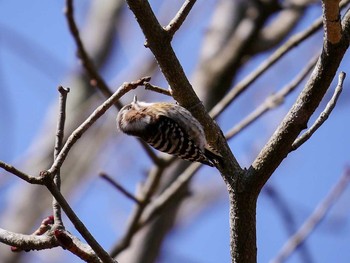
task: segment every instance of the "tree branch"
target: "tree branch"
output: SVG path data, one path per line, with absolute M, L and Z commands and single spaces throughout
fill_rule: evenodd
M 117 263 L 112 258 L 102 247 L 95 239 L 75 213 L 63 196 L 57 187 L 51 179 L 51 178 L 46 176 L 45 185 L 48 189 L 52 195 L 57 201 L 75 227 L 102 261 L 102 262 L 107 263 Z
M 25 181 L 31 184 L 36 184 L 43 185 L 43 178 L 39 177 L 32 176 L 25 173 L 17 169 L 13 166 L 2 161 L 0 161 L 0 167 L 7 171 L 8 172 L 13 174 Z
M 286 96 L 290 94 L 304 79 L 310 72 L 317 62 L 317 58 L 313 58 L 309 63 L 289 84 L 284 87 L 278 92 L 266 98 L 264 102 L 245 118 L 226 133 L 226 139 L 228 140 L 247 127 L 269 110 L 273 109 L 279 105 L 284 102 Z
M 54 237 L 55 236 L 43 235 L 38 236 L 36 235 L 26 235 L 20 234 L 5 230 L 1 228 L 0 229 L 0 242 L 17 248 L 21 248 L 23 250 L 38 250 L 47 249 L 51 248 L 56 247 L 59 245 L 57 241 Z
M 293 106 L 279 126 L 268 142 L 264 147 L 247 172 L 247 181 L 246 187 L 256 189 L 258 193 L 262 187 L 274 171 L 288 154 L 294 141 L 300 133 L 307 125 L 308 120 L 318 106 L 320 102 L 327 90 L 349 45 L 350 19 L 350 12 L 347 12 L 343 20 L 343 25 L 344 33 L 340 42 L 336 44 L 328 43 L 327 50 L 323 49 L 315 69 L 312 74 L 304 89 L 299 96 Z
M 324 28 L 326 41 L 331 43 L 334 44 L 338 43 L 341 39 L 342 35 L 341 21 L 340 16 L 340 10 L 339 6 L 340 0 L 322 0 Z
M 291 147 L 291 151 L 293 151 L 297 149 L 298 148 L 310 138 L 314 133 L 328 118 L 333 110 L 342 91 L 342 88 L 344 80 L 346 76 L 347 75 L 343 72 L 342 71 L 339 75 L 338 84 L 336 88 L 332 97 L 326 106 L 324 110 L 317 119 L 311 127 L 302 135 L 295 140 Z
M 69 88 L 66 89 L 61 86 L 58 89 L 58 90 L 60 94 L 59 101 L 59 114 L 57 126 L 55 146 L 54 149 L 54 159 L 56 159 L 58 155 L 62 148 L 64 135 L 64 130 L 66 115 L 66 105 L 67 95 L 69 92 Z M 53 213 L 55 225 L 59 228 L 63 228 L 63 224 L 61 214 L 61 209 L 59 205 L 55 199 L 53 199 L 52 208 L 53 206 Z M 58 169 L 56 174 L 54 176 L 53 180 L 59 190 L 61 186 L 60 169 Z
M 126 197 L 131 200 L 135 202 L 135 203 L 140 205 L 141 203 L 142 202 L 138 199 L 115 180 L 113 179 L 105 173 L 102 172 L 98 175 L 105 180 L 119 191 Z
M 116 101 L 129 91 L 135 89 L 139 86 L 144 85 L 144 82 L 148 82 L 150 79 L 150 77 L 145 77 L 133 82 L 125 83 L 117 89 L 117 91 L 102 104 L 70 135 L 62 149 L 49 170 L 47 171 L 51 174 L 55 174 L 62 165 L 68 154 L 70 150 L 76 142 L 86 131 L 90 127 L 112 106 L 114 105 Z
M 79 30 L 75 22 L 74 17 L 74 11 L 73 0 L 66 0 L 65 13 L 68 24 L 70 30 L 77 47 L 77 53 L 81 61 L 83 66 L 88 74 L 90 78 L 90 84 L 95 87 L 97 87 L 103 93 L 105 97 L 109 97 L 113 95 L 110 89 L 98 72 L 93 62 L 90 58 L 86 50 L 82 41 L 81 40 Z M 119 108 L 123 107 L 120 102 L 116 100 L 114 103 Z
M 165 28 L 166 31 L 173 37 L 176 32 L 181 26 L 185 20 L 187 16 L 196 2 L 196 0 L 186 0 L 176 15 Z
M 280 263 L 285 261 L 307 238 L 318 225 L 325 216 L 335 202 L 337 201 L 348 185 L 350 181 L 350 169 L 348 168 L 345 172 L 340 178 L 334 187 L 330 191 L 327 195 L 318 205 L 311 215 L 307 218 L 303 224 L 295 234 L 289 238 L 277 255 L 270 263 Z

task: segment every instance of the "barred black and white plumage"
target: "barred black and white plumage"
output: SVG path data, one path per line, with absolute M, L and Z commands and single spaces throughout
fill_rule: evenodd
M 196 161 L 211 166 L 213 166 L 223 158 L 208 147 L 202 125 L 191 114 L 188 110 L 174 103 L 165 103 L 163 102 L 149 103 L 138 101 L 135 95 L 134 101 L 121 109 L 117 117 L 117 124 L 119 129 L 126 134 L 136 136 L 140 138 L 158 150 L 181 158 L 190 161 Z

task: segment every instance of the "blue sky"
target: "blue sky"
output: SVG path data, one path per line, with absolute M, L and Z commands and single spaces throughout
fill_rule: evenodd
M 0 101 L 0 160 L 15 164 L 31 144 L 44 121 L 49 106 L 57 102 L 57 86 L 69 84 L 66 77 L 71 70 L 77 68 L 74 44 L 68 30 L 63 14 L 63 1 L 0 1 Z M 291 210 L 298 226 L 308 217 L 315 207 L 327 194 L 340 177 L 349 161 L 350 138 L 349 101 L 348 80 L 346 80 L 343 93 L 332 115 L 310 140 L 296 151 L 291 153 L 277 170 L 269 182 L 280 194 Z M 196 178 L 194 187 L 195 191 L 200 191 L 201 181 L 212 180 L 223 193 L 214 206 L 204 210 L 194 221 L 185 221 L 172 231 L 165 244 L 161 262 L 197 262 L 204 263 L 229 262 L 228 205 L 224 184 L 218 174 L 213 180 L 212 170 L 202 169 Z M 246 96 L 242 96 L 218 121 L 225 132 L 247 114 L 263 100 L 265 96 L 277 90 L 290 81 L 293 75 L 301 69 L 307 58 L 297 53 L 302 51 L 311 57 L 317 52 L 322 40 L 322 32 L 312 39 L 315 40 L 301 45 L 255 83 Z M 81 217 L 102 244 L 107 249 L 113 244 L 115 237 L 122 234 L 122 228 L 112 226 L 112 220 L 103 223 L 90 217 L 91 211 L 119 216 L 119 223 L 124 224 L 132 205 L 103 181 L 93 179 L 91 183 L 81 190 L 84 199 L 75 198 L 73 203 Z M 315 262 L 347 262 L 350 257 L 348 246 L 350 242 L 349 214 L 350 210 L 349 201 L 350 193 L 348 189 L 333 207 L 314 233 L 308 239 L 306 244 Z M 248 166 L 268 139 L 295 99 L 295 92 L 283 106 L 269 113 L 248 129 L 230 141 L 234 153 L 242 166 Z M 259 262 L 267 262 L 274 257 L 289 236 L 272 201 L 263 193 L 258 201 L 257 220 L 258 252 Z M 174 47 L 189 77 L 194 67 L 194 61 L 191 55 L 198 45 L 205 29 L 204 25 L 191 26 L 191 34 L 184 34 L 182 40 L 175 38 Z M 132 47 L 120 45 L 123 50 L 119 55 L 129 58 L 135 48 L 138 54 L 144 52 L 142 36 L 138 30 Z M 141 165 L 134 167 L 129 176 L 134 178 L 123 181 L 132 192 L 148 160 L 142 160 Z M 79 23 L 84 22 L 84 14 L 88 7 L 86 1 L 76 1 L 76 11 Z M 312 20 L 321 15 L 319 6 L 315 6 L 309 12 L 307 18 L 296 30 L 300 30 Z M 269 54 L 264 54 L 243 68 L 238 78 L 242 78 Z M 0 185 L 0 199 L 6 196 L 11 185 Z M 35 261 L 39 263 L 47 252 L 32 252 Z M 347 54 L 340 68 L 346 72 L 349 68 L 349 54 Z M 320 108 L 322 110 L 330 97 L 335 86 L 335 81 Z M 302 262 L 296 253 L 286 262 L 291 263 Z M 69 258 L 70 262 L 81 262 L 75 257 L 69 256 L 67 252 L 63 252 L 64 257 Z M 104 75 L 112 81 L 114 71 L 106 71 Z M 123 204 L 116 209 L 112 198 Z M 204 9 L 210 19 L 210 8 Z M 11 179 L 11 184 L 24 183 Z M 184 40 L 189 45 L 182 45 Z M 133 142 L 129 137 L 126 142 Z

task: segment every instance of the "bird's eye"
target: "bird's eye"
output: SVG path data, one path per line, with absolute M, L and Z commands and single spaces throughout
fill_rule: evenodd
M 125 108 L 125 110 L 130 110 L 132 107 L 132 105 L 126 105 Z

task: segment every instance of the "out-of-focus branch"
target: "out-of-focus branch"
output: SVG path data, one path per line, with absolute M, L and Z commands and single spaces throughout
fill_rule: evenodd
M 186 0 L 176 15 L 165 28 L 166 31 L 173 37 L 176 32 L 181 26 L 185 20 L 187 16 L 196 2 L 196 0 Z
M 264 102 L 245 118 L 226 133 L 226 137 L 228 140 L 230 139 L 247 127 L 259 118 L 265 113 L 273 109 L 283 103 L 285 99 L 285 97 L 289 95 L 306 77 L 310 72 L 315 65 L 317 61 L 318 57 L 312 59 L 309 63 L 289 84 L 284 87 L 278 92 L 267 97 Z
M 123 194 L 124 196 L 133 201 L 137 204 L 139 204 L 142 202 L 138 199 L 115 180 L 113 179 L 105 173 L 102 172 L 98 175 L 100 175 L 100 177 L 107 181 L 110 184 Z
M 310 216 L 303 224 L 297 232 L 292 236 L 288 240 L 284 245 L 277 255 L 270 263 L 281 263 L 285 261 L 306 239 L 318 225 L 325 216 L 335 202 L 336 202 L 347 187 L 350 181 L 350 170 L 348 167 L 344 174 L 340 178 L 336 185 L 332 188 L 328 194 L 319 204 Z
M 153 201 L 148 205 L 140 220 L 139 226 L 140 228 L 147 224 L 151 220 L 163 209 L 169 205 L 172 200 L 177 194 L 181 188 L 185 186 L 202 165 L 199 163 L 192 164 L 167 188 Z
M 57 126 L 55 146 L 54 147 L 54 159 L 56 159 L 58 155 L 61 150 L 63 144 L 64 134 L 64 129 L 66 117 L 66 107 L 67 95 L 69 92 L 69 88 L 66 89 L 61 86 L 58 89 L 58 90 L 60 94 L 59 101 L 59 114 Z M 61 214 L 61 210 L 59 205 L 55 199 L 53 199 L 53 211 L 54 221 L 57 227 L 63 227 L 63 224 Z M 53 180 L 59 190 L 60 190 L 61 184 L 60 169 L 58 169 L 56 174 L 54 176 Z
M 99 118 L 125 94 L 129 91 L 136 88 L 141 85 L 144 85 L 144 83 L 149 81 L 151 77 L 144 77 L 134 82 L 126 83 L 119 87 L 115 93 L 110 97 L 101 105 L 70 135 L 62 149 L 49 170 L 47 171 L 51 174 L 55 174 L 62 165 L 67 156 L 68 153 L 72 147 L 76 142 L 86 131 L 92 125 L 96 122 L 98 118 Z
M 340 72 L 338 80 L 338 84 L 331 99 L 330 100 L 327 104 L 324 110 L 317 119 L 311 127 L 302 135 L 295 140 L 291 147 L 291 151 L 293 151 L 297 149 L 298 148 L 310 138 L 313 134 L 328 118 L 333 110 L 342 91 L 343 83 L 346 75 L 344 72 Z
M 161 177 L 164 171 L 164 167 L 155 167 L 149 174 L 146 182 L 143 186 L 137 198 L 140 202 L 135 208 L 131 216 L 128 226 L 124 235 L 121 239 L 112 249 L 110 253 L 112 257 L 115 257 L 122 251 L 130 245 L 132 239 L 139 228 L 139 222 L 143 212 L 149 203 L 157 188 Z
M 305 40 L 321 28 L 323 19 L 319 18 L 308 28 L 304 31 L 296 34 L 290 38 L 287 42 L 276 50 L 270 57 L 260 64 L 256 70 L 251 73 L 236 85 L 232 89 L 210 112 L 210 115 L 214 118 L 218 116 L 222 112 L 230 105 L 232 101 L 238 97 L 243 92 L 259 77 L 292 49 Z
M 275 18 L 262 29 L 259 33 L 258 39 L 254 42 L 251 48 L 251 55 L 271 49 L 282 42 L 288 35 L 293 30 L 303 17 L 308 6 L 316 1 L 313 0 L 293 0 L 291 1 L 284 1 L 281 5 L 281 9 Z
M 112 93 L 108 86 L 100 75 L 95 67 L 93 62 L 90 58 L 81 40 L 79 31 L 74 19 L 74 13 L 73 0 L 66 0 L 66 5 L 65 12 L 69 28 L 77 46 L 78 51 L 78 55 L 81 59 L 82 63 L 90 78 L 90 84 L 95 87 L 98 87 L 101 91 L 106 97 L 111 97 Z M 123 107 L 122 106 L 119 101 L 115 101 L 115 105 L 119 108 Z

